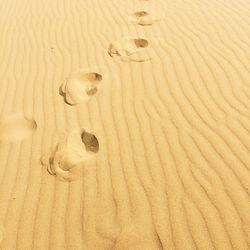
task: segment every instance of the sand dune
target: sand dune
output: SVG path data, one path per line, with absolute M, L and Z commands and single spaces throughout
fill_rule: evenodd
M 0 71 L 1 77 L 0 88 L 0 249 L 7 250 L 72 249 L 101 250 L 106 249 L 123 250 L 194 249 L 209 250 L 250 249 L 250 34 L 250 0 L 244 0 L 191 0 L 134 0 L 128 1 L 116 0 L 70 0 L 40 1 L 36 0 L 2 1 L 0 11 Z

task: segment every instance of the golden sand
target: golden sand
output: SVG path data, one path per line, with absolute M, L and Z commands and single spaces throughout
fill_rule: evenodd
M 250 0 L 244 0 L 68 0 L 1 0 L 0 11 L 0 196 L 0 249 L 7 250 L 155 250 L 232 249 L 245 250 L 250 249 L 250 23 Z

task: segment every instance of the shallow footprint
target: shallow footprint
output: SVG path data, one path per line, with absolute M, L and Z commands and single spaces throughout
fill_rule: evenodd
M 29 119 L 21 114 L 12 114 L 0 120 L 0 140 L 3 141 L 11 141 L 9 142 L 16 141 L 20 141 L 24 139 L 26 139 L 30 137 L 37 127 L 37 125 L 35 121 L 31 119 Z
M 92 72 L 86 69 L 80 69 L 80 70 L 71 74 L 60 87 L 59 92 L 64 98 L 64 100 L 67 104 L 71 105 L 75 105 L 87 100 L 98 92 L 100 87 L 100 83 L 102 80 L 102 75 L 96 72 Z
M 156 19 L 153 15 L 146 11 L 136 11 L 138 12 L 134 12 L 130 17 L 130 19 L 132 22 L 142 26 L 149 26 L 153 24 L 153 23 L 157 21 L 157 17 Z
M 149 54 L 150 45 L 148 40 L 141 38 L 121 38 L 123 39 L 114 42 L 109 45 L 108 51 L 109 55 L 113 58 L 118 59 L 122 61 L 127 61 L 142 62 L 150 60 L 151 58 Z
M 67 181 L 74 181 L 75 177 L 72 171 L 78 167 L 84 166 L 87 161 L 92 159 L 95 153 L 99 152 L 99 144 L 98 140 L 95 135 L 89 133 L 83 129 L 80 130 L 75 130 L 67 134 L 62 134 L 59 140 L 56 144 L 52 149 L 50 153 L 42 157 L 41 161 L 43 165 L 47 167 L 48 172 L 52 175 L 55 175 Z

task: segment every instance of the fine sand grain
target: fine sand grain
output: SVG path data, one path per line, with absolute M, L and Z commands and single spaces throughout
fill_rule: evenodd
M 48 0 L 0 0 L 0 168 L 0 250 L 7 250 L 181 250 L 233 250 L 250 250 L 250 6 L 250 0 Z

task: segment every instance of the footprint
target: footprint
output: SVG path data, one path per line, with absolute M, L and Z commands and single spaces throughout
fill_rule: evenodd
M 21 114 L 12 114 L 0 120 L 0 140 L 3 141 L 21 141 L 21 140 L 29 138 L 37 127 L 37 125 L 35 121 L 31 119 L 29 119 Z
M 130 17 L 130 19 L 132 22 L 142 26 L 149 26 L 153 24 L 153 23 L 157 21 L 157 17 L 156 19 L 153 15 L 146 11 L 137 11 L 139 12 L 134 12 Z
M 150 45 L 148 40 L 141 38 L 124 38 L 120 40 L 110 44 L 108 51 L 109 55 L 113 58 L 118 59 L 122 61 L 142 62 L 150 60 L 151 58 L 149 54 Z
M 60 87 L 59 90 L 60 95 L 63 96 L 65 102 L 70 105 L 75 105 L 88 100 L 89 98 L 97 93 L 100 87 L 100 83 L 102 80 L 102 75 L 98 73 L 89 71 L 90 70 L 84 69 L 80 69 L 80 70 L 71 74 Z
M 99 144 L 98 140 L 95 135 L 89 133 L 83 129 L 80 130 L 75 130 L 67 134 L 62 134 L 58 142 L 52 149 L 50 153 L 42 157 L 41 161 L 43 165 L 47 167 L 48 172 L 52 175 L 55 175 L 66 181 L 72 181 L 76 179 L 73 173 L 73 170 L 78 167 L 83 166 L 89 160 L 99 151 Z

